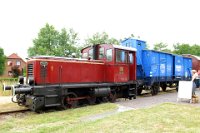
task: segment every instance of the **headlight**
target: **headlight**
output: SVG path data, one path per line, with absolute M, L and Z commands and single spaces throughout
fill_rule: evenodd
M 30 85 L 34 85 L 34 77 L 28 77 L 27 83 Z

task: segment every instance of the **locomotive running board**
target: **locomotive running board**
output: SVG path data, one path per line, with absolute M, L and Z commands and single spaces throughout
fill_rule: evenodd
M 43 85 L 33 86 L 33 88 L 41 89 L 44 88 L 58 88 L 56 87 L 65 88 L 80 88 L 95 87 L 101 87 L 114 86 L 129 85 L 134 83 L 132 82 L 128 82 L 124 83 L 90 83 L 76 84 L 77 83 L 73 84 L 62 84 L 48 85 Z

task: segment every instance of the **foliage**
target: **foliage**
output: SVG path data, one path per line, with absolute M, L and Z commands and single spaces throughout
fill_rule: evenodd
M 89 44 L 89 46 L 97 44 L 117 44 L 118 45 L 119 44 L 119 40 L 118 40 L 114 38 L 110 38 L 108 34 L 106 32 L 100 33 L 99 32 L 95 33 L 92 37 L 86 39 L 85 42 L 85 46 L 88 46 Z
M 176 54 L 190 54 L 191 48 L 189 44 L 182 44 L 178 43 L 173 45 L 174 49 L 173 53 L 174 52 Z
M 164 43 L 160 42 L 160 43 L 155 44 L 153 49 L 159 51 L 167 52 L 171 52 L 171 50 L 167 49 L 167 47 L 168 45 Z
M 20 71 L 19 66 L 15 65 L 11 67 L 12 75 L 14 78 L 15 78 L 21 75 L 21 69 Z
M 26 73 L 27 73 L 26 67 L 24 67 L 23 70 L 23 76 L 26 77 Z
M 1 47 L 0 50 L 0 75 L 2 75 L 5 69 L 5 65 L 6 57 L 4 54 L 4 51 Z
M 200 56 L 200 45 L 195 44 L 195 45 L 190 46 L 189 44 L 182 44 L 178 43 L 172 46 L 174 46 L 174 51 L 172 51 L 176 54 L 190 54 Z
M 72 29 L 68 29 L 68 30 L 64 28 L 60 32 L 55 29 L 54 26 L 48 24 L 48 23 L 44 26 L 46 27 L 41 28 L 39 34 L 38 32 L 38 37 L 33 40 L 33 42 L 34 46 L 29 48 L 28 51 L 28 55 L 31 56 L 42 55 L 61 56 L 66 56 L 70 55 L 74 52 L 78 52 L 76 50 L 75 44 L 76 45 L 79 39 L 78 38 L 78 34 Z

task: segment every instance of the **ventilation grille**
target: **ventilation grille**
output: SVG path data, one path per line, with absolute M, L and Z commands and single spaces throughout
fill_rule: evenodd
M 33 64 L 28 64 L 28 76 L 33 76 Z

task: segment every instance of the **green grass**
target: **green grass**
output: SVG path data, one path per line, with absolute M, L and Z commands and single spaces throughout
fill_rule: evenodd
M 13 85 L 17 83 L 17 81 L 15 80 L 0 80 L 0 96 L 7 96 L 12 95 L 12 94 L 11 90 L 5 91 L 3 91 L 3 83 L 5 83 L 7 85 Z
M 95 114 L 99 114 L 105 112 L 106 112 L 117 109 L 117 106 L 114 104 L 109 103 L 105 104 L 102 104 L 93 106 L 89 106 L 80 108 L 54 112 L 46 113 L 41 114 L 31 113 L 22 117 L 9 117 L 5 119 L 0 120 L 0 133 L 13 132 L 47 132 L 45 133 L 52 132 L 63 131 L 67 132 L 75 128 L 79 125 L 84 122 L 86 117 L 92 116 Z
M 200 107 L 190 106 L 192 105 L 186 105 L 167 103 L 155 106 L 154 107 L 135 110 L 119 113 L 113 115 L 105 118 L 91 121 L 89 120 L 85 120 L 86 117 L 105 112 L 112 110 L 117 108 L 115 104 L 106 103 L 94 106 L 90 106 L 69 110 L 64 111 L 41 114 L 31 114 L 27 116 L 20 118 L 11 118 L 0 121 L 0 132 L 42 132 L 46 133 L 53 132 L 64 133 L 62 132 L 79 133 L 114 133 L 147 133 L 160 133 L 167 132 L 188 133 L 200 132 Z
M 87 132 L 94 133 L 98 132 L 105 133 L 103 132 L 110 133 L 114 132 L 117 133 L 147 133 L 145 132 L 152 133 L 174 132 L 181 133 L 193 133 L 200 132 L 200 107 L 196 107 L 189 105 L 179 105 L 170 103 L 167 103 L 160 105 L 150 108 L 141 109 L 124 112 L 113 116 L 98 120 L 94 122 L 83 123 L 79 125 L 75 128 L 71 129 L 70 132 L 75 133 Z

